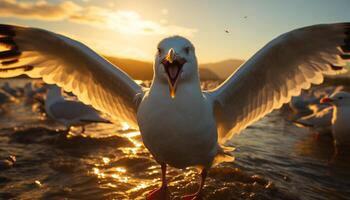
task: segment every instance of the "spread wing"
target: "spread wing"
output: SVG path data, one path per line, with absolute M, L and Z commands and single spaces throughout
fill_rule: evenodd
M 143 96 L 143 92 L 142 88 L 120 69 L 112 64 L 83 44 L 62 35 L 40 29 L 6 25 L 0 25 L 0 45 L 6 45 L 8 49 L 0 52 L 0 77 L 4 78 L 17 76 L 23 74 L 33 78 L 41 78 L 47 83 L 52 84 L 56 84 L 68 92 L 72 92 L 77 96 L 80 101 L 92 106 L 101 111 L 108 114 L 114 119 L 127 122 L 132 126 L 137 127 L 136 118 L 137 100 Z
M 323 82 L 323 76 L 326 74 L 330 75 L 344 70 L 345 60 L 350 59 L 350 23 L 339 23 L 337 24 L 326 24 L 316 25 L 294 30 L 284 34 L 271 41 L 246 62 L 222 84 L 217 88 L 207 93 L 214 99 L 214 107 L 219 134 L 219 139 L 222 143 L 229 139 L 236 133 L 238 133 L 249 125 L 271 112 L 274 109 L 280 108 L 286 102 L 290 101 L 291 97 L 299 94 L 301 90 L 309 88 L 311 84 L 319 84 Z

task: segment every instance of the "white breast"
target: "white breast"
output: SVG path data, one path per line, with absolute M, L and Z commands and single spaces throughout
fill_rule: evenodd
M 333 136 L 337 143 L 337 145 L 349 145 L 350 143 L 350 125 L 349 121 L 350 113 L 350 106 L 342 106 L 334 109 L 333 117 L 332 122 Z
M 137 115 L 143 141 L 145 145 L 159 163 L 164 162 L 175 167 L 180 168 L 196 165 L 210 166 L 211 162 L 217 152 L 217 132 L 215 122 L 209 100 L 203 97 L 202 92 L 190 87 L 192 85 L 183 85 L 179 86 L 174 99 L 170 98 L 168 86 L 159 84 L 153 87 L 150 93 L 146 94 L 139 107 Z

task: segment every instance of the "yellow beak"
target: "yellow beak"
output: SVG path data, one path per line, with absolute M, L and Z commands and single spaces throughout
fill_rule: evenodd
M 169 63 L 173 63 L 173 62 L 176 58 L 175 50 L 172 48 L 170 48 L 167 55 L 166 54 L 165 61 L 166 59 Z
M 170 48 L 165 58 L 165 60 L 169 62 L 169 63 L 173 63 L 176 58 L 176 54 L 174 49 L 172 48 Z M 176 87 L 176 82 L 174 83 L 171 81 L 169 77 L 168 76 L 168 81 L 170 93 L 171 98 L 175 99 Z

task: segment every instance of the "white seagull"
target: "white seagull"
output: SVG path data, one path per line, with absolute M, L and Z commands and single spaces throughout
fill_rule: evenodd
M 333 107 L 329 106 L 325 108 L 321 108 L 317 103 L 316 105 L 312 105 L 312 107 L 317 107 L 315 108 L 314 108 L 315 112 L 311 114 L 304 117 L 301 117 L 293 122 L 297 124 L 296 125 L 309 128 L 311 131 L 315 131 L 317 135 L 317 136 L 322 135 L 331 134 L 332 132 L 332 122 L 331 124 L 333 112 Z
M 350 93 L 342 91 L 340 92 L 335 93 L 329 97 L 326 97 L 321 100 L 322 103 L 330 103 L 333 107 L 332 128 L 332 132 L 334 140 L 335 147 L 337 152 L 338 147 L 349 146 L 350 146 L 350 126 L 349 122 L 350 112 Z
M 62 96 L 62 92 L 61 88 L 60 88 L 55 85 L 49 85 L 48 90 L 45 101 L 45 111 L 50 118 L 61 123 L 66 127 L 69 132 L 71 126 L 82 126 L 82 134 L 85 130 L 85 125 L 92 123 L 109 123 L 111 122 L 101 117 L 99 113 L 94 108 L 83 103 L 78 101 L 70 100 L 66 99 Z
M 322 83 L 324 74 L 333 74 L 344 69 L 344 59 L 350 59 L 350 23 L 316 25 L 298 29 L 284 34 L 269 42 L 216 89 L 209 91 L 201 91 L 195 48 L 189 40 L 179 36 L 175 36 L 163 39 L 158 45 L 154 63 L 154 76 L 150 90 L 143 88 L 121 70 L 83 44 L 62 35 L 40 29 L 6 25 L 0 25 L 0 43 L 7 45 L 10 49 L 0 53 L 1 66 L 0 77 L 11 77 L 25 74 L 34 78 L 41 78 L 48 83 L 54 83 L 77 96 L 79 100 L 94 107 L 118 120 L 127 122 L 131 127 L 139 127 L 144 143 L 162 169 L 162 186 L 149 194 L 146 199 L 169 198 L 165 176 L 167 164 L 181 169 L 190 166 L 202 167 L 200 188 L 197 192 L 184 197 L 184 199 L 194 199 L 201 195 L 207 170 L 216 162 L 229 159 L 224 151 L 224 145 L 234 134 L 238 133 L 273 110 L 279 108 L 290 100 L 292 96 L 299 95 L 302 89 L 308 89 L 310 85 Z

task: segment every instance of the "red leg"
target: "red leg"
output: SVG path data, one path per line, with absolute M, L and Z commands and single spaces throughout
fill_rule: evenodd
M 161 164 L 162 176 L 162 183 L 161 187 L 151 191 L 148 195 L 147 194 L 146 200 L 166 200 L 170 199 L 170 194 L 167 187 L 166 176 L 166 164 L 164 163 Z
M 203 188 L 207 174 L 207 170 L 204 168 L 201 173 L 201 177 L 200 186 L 197 192 L 193 194 L 184 196 L 183 195 L 182 200 L 196 200 L 200 198 L 201 192 Z

